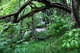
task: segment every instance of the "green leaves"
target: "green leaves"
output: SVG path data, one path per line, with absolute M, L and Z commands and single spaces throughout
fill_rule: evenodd
M 78 29 L 73 29 L 69 31 L 64 34 L 66 36 L 63 40 L 63 42 L 62 47 L 71 48 L 79 48 L 80 46 L 79 42 L 80 43 L 79 39 L 80 41 L 79 36 L 80 38 L 80 28 L 76 28 Z M 65 38 L 65 42 L 64 40 Z
M 6 42 L 1 42 L 0 45 L 0 47 L 5 45 L 6 44 L 8 43 Z
M 71 23 L 74 23 L 69 20 L 71 18 L 64 18 L 62 19 L 61 17 L 54 15 L 52 16 L 54 16 L 53 21 L 54 19 L 54 22 L 49 24 L 48 27 L 49 25 L 49 31 L 53 33 L 50 34 L 59 35 L 63 35 L 65 32 L 66 31 L 70 29 L 72 29 L 70 28 L 74 25 Z M 69 36 L 71 36 L 72 32 L 69 32 Z
M 2 47 L 2 48 L 7 45 L 8 45 L 11 40 L 12 39 L 0 38 L 0 47 Z
M 0 33 L 3 29 L 3 26 L 1 24 L 0 27 Z
M 36 7 L 40 7 L 45 6 L 45 4 L 35 1 L 31 2 L 34 3 Z
M 3 16 L 1 15 L 6 15 L 14 11 L 14 9 L 13 9 L 17 4 L 17 0 L 12 0 L 10 1 L 6 4 L 1 6 L 1 8 L 2 8 L 4 9 L 0 11 L 2 13 L 0 15 Z

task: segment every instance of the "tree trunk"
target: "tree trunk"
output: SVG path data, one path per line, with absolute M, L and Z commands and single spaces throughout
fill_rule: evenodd
M 35 27 L 34 16 L 32 16 L 32 36 L 36 41 L 35 31 Z
M 77 27 L 80 27 L 79 18 L 79 4 L 78 0 L 72 0 L 72 5 L 71 14 L 72 20 L 76 22 Z

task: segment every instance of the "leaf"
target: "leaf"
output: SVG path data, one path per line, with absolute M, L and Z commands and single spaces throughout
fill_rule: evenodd
M 80 35 L 77 33 L 73 34 L 77 37 Z
M 25 48 L 21 48 L 21 51 L 25 52 L 27 49 Z
M 3 46 L 8 43 L 6 42 L 0 42 L 0 46 Z
M 0 38 L 0 41 L 4 41 L 6 39 L 4 38 Z
M 67 48 L 70 48 L 70 44 L 68 43 L 66 44 Z
M 2 28 L 4 27 L 0 25 L 0 30 L 4 29 Z
M 79 38 L 77 37 L 75 37 L 75 40 L 79 40 Z
M 67 40 L 70 42 L 75 38 L 72 37 Z
M 22 42 L 27 45 L 28 45 L 28 42 Z
M 11 39 L 6 39 L 6 42 L 11 41 Z
M 79 45 L 77 41 L 75 39 L 75 47 L 79 47 Z
M 69 36 L 72 36 L 73 33 L 71 32 L 73 31 L 69 32 Z
M 62 47 L 65 47 L 66 45 L 66 43 L 62 44 Z
M 6 26 L 2 28 L 4 28 L 5 29 L 9 27 L 7 26 Z
M 75 29 L 71 30 L 74 31 L 78 31 Z
M 70 44 L 72 48 L 73 46 L 74 48 L 74 40 L 72 40 Z
M 66 40 L 61 41 L 64 42 L 66 42 Z

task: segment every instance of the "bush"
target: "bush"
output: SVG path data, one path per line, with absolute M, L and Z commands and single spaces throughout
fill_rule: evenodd
M 80 28 L 76 28 L 78 29 L 73 29 L 69 31 L 68 31 L 63 35 L 67 36 L 61 41 L 63 42 L 62 47 L 65 48 L 79 48 L 80 46 Z
M 49 24 L 47 28 L 49 28 L 48 32 L 52 35 L 62 35 L 66 32 L 65 31 L 72 29 L 70 28 L 75 24 L 69 20 L 71 19 L 67 17 L 68 18 L 63 18 L 55 16 L 53 19 L 54 21 L 50 24 Z

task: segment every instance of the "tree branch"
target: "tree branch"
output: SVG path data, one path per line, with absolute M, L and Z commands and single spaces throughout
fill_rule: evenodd
M 48 9 L 50 9 L 45 6 L 44 6 L 42 7 L 41 7 L 32 11 L 29 13 L 24 15 L 19 18 L 18 19 L 16 23 L 23 19 L 27 17 L 28 18 L 29 17 L 42 10 Z
M 70 8 L 67 6 L 63 4 L 56 2 L 54 2 L 50 3 L 52 2 L 45 0 L 46 1 L 42 0 L 38 1 L 41 2 L 45 4 L 46 6 L 38 8 L 37 9 L 32 11 L 27 14 L 23 15 L 19 18 L 18 17 L 18 16 L 25 7 L 30 4 L 32 0 L 29 0 L 17 10 L 15 12 L 8 15 L 3 15 L 5 16 L 0 17 L 0 19 L 4 19 L 11 16 L 14 16 L 14 18 L 12 22 L 15 23 L 16 23 L 23 19 L 27 17 L 29 17 L 40 11 L 47 9 L 54 8 L 52 7 L 57 8 L 58 8 L 66 11 L 70 13 L 71 13 L 71 8 Z
M 0 19 L 4 19 L 11 16 L 14 16 L 13 22 L 16 22 L 19 14 L 26 6 L 30 4 L 32 0 L 29 0 L 17 10 L 15 12 L 8 15 L 3 15 L 5 16 L 0 17 Z
M 71 8 L 61 3 L 55 2 L 51 3 L 51 7 L 52 5 L 53 7 L 61 9 L 68 12 L 69 13 L 71 13 Z
M 11 16 L 16 15 L 14 13 L 10 13 L 12 14 L 2 16 L 1 18 L 0 16 L 0 19 L 4 19 Z

